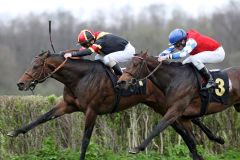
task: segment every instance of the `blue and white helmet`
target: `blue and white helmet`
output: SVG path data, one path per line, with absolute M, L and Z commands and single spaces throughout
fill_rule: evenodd
M 172 31 L 169 35 L 169 39 L 170 45 L 173 45 L 182 40 L 186 38 L 187 34 L 186 33 L 183 29 L 176 29 Z

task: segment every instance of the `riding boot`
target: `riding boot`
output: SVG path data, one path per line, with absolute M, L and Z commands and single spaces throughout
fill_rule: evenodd
M 206 87 L 205 85 L 205 89 L 208 89 L 212 87 L 216 87 L 217 85 L 214 81 L 212 76 L 207 68 L 204 66 L 205 67 L 201 69 L 200 72 L 201 75 L 206 78 L 207 82 Z
M 121 76 L 122 75 L 122 71 L 119 65 L 117 64 L 116 64 L 111 68 L 115 71 L 114 72 L 117 76 Z

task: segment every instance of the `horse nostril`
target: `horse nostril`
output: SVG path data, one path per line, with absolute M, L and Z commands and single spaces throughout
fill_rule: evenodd
M 21 82 L 19 83 L 17 83 L 17 85 L 18 87 L 23 86 L 23 83 Z
M 115 87 L 115 90 L 119 91 L 121 89 L 120 85 L 117 84 Z
M 19 89 L 23 89 L 24 85 L 24 83 L 20 82 L 21 83 L 17 83 L 17 85 Z
M 126 85 L 127 82 L 122 80 L 120 81 L 117 82 L 117 83 L 119 86 Z
M 117 85 L 118 89 L 125 88 L 127 84 L 127 82 L 123 80 L 119 81 L 118 80 Z
M 133 85 L 137 83 L 137 80 L 134 78 L 131 79 L 131 84 L 133 84 Z

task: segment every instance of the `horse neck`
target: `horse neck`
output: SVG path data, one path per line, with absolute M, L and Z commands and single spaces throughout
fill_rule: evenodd
M 176 67 L 169 64 L 163 62 L 157 71 L 154 72 L 152 76 L 150 76 L 150 80 L 159 88 L 165 93 L 165 92 L 174 76 L 178 73 L 177 69 Z M 147 62 L 148 67 L 150 71 L 153 71 L 158 65 L 160 63 L 156 61 L 158 60 L 153 59 L 149 59 Z
M 62 83 L 66 85 L 70 85 L 77 82 L 78 81 L 87 74 L 93 69 L 93 65 L 89 64 L 90 63 L 86 61 L 88 60 L 74 60 L 68 59 L 66 63 L 55 73 L 54 73 L 52 77 Z M 57 56 L 55 57 L 53 57 L 51 61 L 57 66 L 55 67 L 57 67 L 63 63 L 65 59 L 63 57 Z

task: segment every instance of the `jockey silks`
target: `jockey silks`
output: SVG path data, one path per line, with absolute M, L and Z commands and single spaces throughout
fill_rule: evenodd
M 92 46 L 88 48 L 91 50 L 91 51 L 102 55 L 107 55 L 107 54 L 115 52 L 124 50 L 126 46 L 129 42 L 123 38 L 112 34 L 111 33 L 103 32 L 95 32 L 96 40 Z
M 201 52 L 206 51 L 213 51 L 220 47 L 221 45 L 215 40 L 207 36 L 203 35 L 198 32 L 194 30 L 190 30 L 188 31 L 187 32 L 187 39 L 191 39 L 191 38 L 195 40 L 197 43 L 196 47 L 190 52 L 190 55 L 194 55 Z

